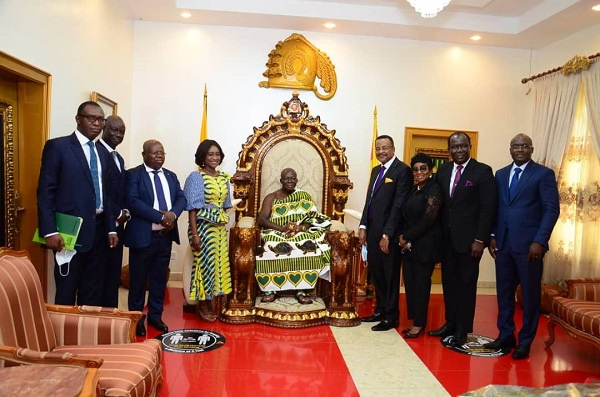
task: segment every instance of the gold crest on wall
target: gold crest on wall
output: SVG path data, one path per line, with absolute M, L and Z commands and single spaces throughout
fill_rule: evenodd
M 268 68 L 263 74 L 268 80 L 259 83 L 259 87 L 270 88 L 270 87 L 312 90 L 319 99 L 328 100 L 333 97 L 337 89 L 337 80 L 334 66 L 328 56 L 310 43 L 304 36 L 295 33 L 283 41 L 278 42 L 273 50 L 269 54 L 269 61 L 265 64 Z M 321 80 L 320 85 L 324 92 L 320 93 L 315 83 L 317 77 Z

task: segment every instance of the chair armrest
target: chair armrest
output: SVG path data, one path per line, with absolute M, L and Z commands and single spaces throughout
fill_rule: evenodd
M 0 345 L 0 360 L 4 360 L 22 365 L 37 364 L 42 364 L 68 366 L 75 366 L 89 368 L 99 368 L 102 364 L 104 360 L 102 358 L 88 359 L 80 358 L 70 353 L 47 352 L 43 352 L 22 348 Z
M 571 299 L 600 302 L 600 278 L 583 278 L 579 279 L 571 279 L 566 281 L 568 288 L 568 298 Z
M 56 335 L 58 345 L 107 344 L 131 343 L 136 341 L 135 328 L 142 315 L 140 311 L 122 311 L 118 309 L 93 306 L 70 306 L 45 304 Z

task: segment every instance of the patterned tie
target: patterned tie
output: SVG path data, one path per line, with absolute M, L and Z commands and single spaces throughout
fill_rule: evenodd
M 94 148 L 94 142 L 90 140 L 87 144 L 90 149 L 90 167 L 91 175 L 93 183 L 95 195 L 95 201 L 96 209 L 99 209 L 101 205 L 101 195 L 99 181 L 99 175 L 97 157 Z
M 382 165 L 376 180 L 373 187 L 371 196 L 372 196 L 382 182 L 384 173 L 386 168 Z
M 450 197 L 453 197 L 455 191 L 459 181 L 461 177 L 461 170 L 463 169 L 463 165 L 458 165 L 457 168 L 453 184 L 450 195 Z
M 152 171 L 154 174 L 154 182 L 156 190 L 158 205 L 159 203 L 159 210 L 163 211 L 167 211 L 168 209 L 162 184 L 158 174 L 159 174 L 159 171 Z
M 518 186 L 519 176 L 522 170 L 523 169 L 517 168 L 515 168 L 514 172 L 509 188 L 509 200 L 512 200 L 516 194 L 517 186 Z

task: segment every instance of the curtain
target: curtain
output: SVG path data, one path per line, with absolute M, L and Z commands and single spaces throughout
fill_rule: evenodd
M 575 111 L 581 78 L 579 74 L 564 76 L 558 72 L 539 79 L 533 82 L 534 102 L 532 139 L 535 149 L 533 156 L 534 160 L 552 169 L 558 174 L 565 151 L 573 127 Z
M 591 138 L 595 148 L 596 153 L 600 156 L 600 62 L 595 62 L 590 68 L 589 70 L 583 73 L 583 80 L 586 88 L 585 91 L 586 95 L 585 98 L 590 126 Z
M 585 71 L 577 98 L 571 132 L 569 142 L 558 176 L 558 182 L 560 201 L 560 215 L 550 240 L 550 251 L 545 258 L 544 281 L 552 283 L 569 278 L 592 277 L 600 277 L 600 250 L 597 246 L 600 242 L 600 161 L 597 153 L 598 133 L 598 108 L 600 89 L 598 68 L 596 68 L 589 79 Z M 593 80 L 592 84 L 588 84 L 589 80 Z M 589 97 L 596 98 L 590 101 Z

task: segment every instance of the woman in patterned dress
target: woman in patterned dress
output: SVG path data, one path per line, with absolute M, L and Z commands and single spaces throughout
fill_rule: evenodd
M 232 207 L 230 195 L 230 177 L 227 173 L 215 170 L 223 162 L 224 154 L 220 146 L 216 141 L 207 139 L 201 142 L 197 149 L 195 156 L 195 163 L 201 168 L 197 171 L 193 171 L 185 180 L 184 191 L 188 203 L 189 219 L 189 226 L 188 235 L 194 258 L 190 289 L 190 299 L 198 301 L 198 314 L 200 318 L 212 322 L 218 319 L 212 304 L 213 298 L 229 294 L 232 290 L 226 225 L 230 219 L 225 210 Z

